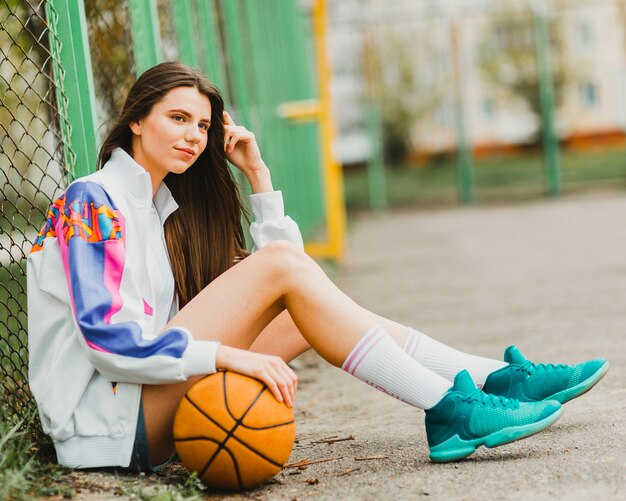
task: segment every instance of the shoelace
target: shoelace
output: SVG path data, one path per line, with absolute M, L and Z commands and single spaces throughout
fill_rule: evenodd
M 560 370 L 569 369 L 569 366 L 566 364 L 536 364 L 528 360 L 522 364 L 516 371 L 521 371 L 525 372 L 530 376 L 536 370 L 542 368 L 545 370 Z
M 487 394 L 478 388 L 461 401 L 465 402 L 479 402 L 484 405 L 490 404 L 493 407 L 506 407 L 517 408 L 519 405 L 519 400 L 491 394 Z

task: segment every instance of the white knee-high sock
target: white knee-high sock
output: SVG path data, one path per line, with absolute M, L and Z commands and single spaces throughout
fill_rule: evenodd
M 409 328 L 403 349 L 407 353 L 415 360 L 426 367 L 449 381 L 453 381 L 456 374 L 466 368 L 479 388 L 482 387 L 489 374 L 507 365 L 505 362 L 469 354 L 459 351 L 433 339 L 419 331 Z
M 416 407 L 427 409 L 432 407 L 439 402 L 451 385 L 448 381 L 415 361 L 402 350 L 380 325 L 374 325 L 361 339 L 349 354 L 342 366 L 344 370 L 372 386 L 396 398 Z

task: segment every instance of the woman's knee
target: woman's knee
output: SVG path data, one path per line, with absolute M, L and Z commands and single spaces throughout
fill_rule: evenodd
M 290 242 L 283 240 L 275 240 L 256 252 L 268 262 L 276 278 L 279 276 L 285 276 L 289 277 L 295 275 L 297 276 L 308 271 L 317 271 L 318 268 L 315 262 L 304 252 L 299 248 Z
M 262 254 L 274 256 L 278 258 L 297 259 L 307 258 L 308 256 L 299 248 L 294 244 L 286 240 L 276 240 L 269 243 L 259 250 L 257 252 Z

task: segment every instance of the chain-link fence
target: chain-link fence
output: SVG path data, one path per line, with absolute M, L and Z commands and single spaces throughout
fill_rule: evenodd
M 59 59 L 59 42 L 56 30 L 56 14 L 48 1 L 0 0 L 0 132 L 0 204 L 2 217 L 0 221 L 0 366 L 2 377 L 0 392 L 1 404 L 8 408 L 8 414 L 17 418 L 24 417 L 33 406 L 27 382 L 26 258 L 54 197 L 67 186 L 72 147 L 64 142 L 69 134 L 62 135 L 60 127 L 70 128 L 64 112 L 59 113 L 59 99 L 68 102 L 63 89 L 62 65 Z M 101 139 L 121 108 L 135 75 L 132 39 L 130 35 L 127 3 L 110 0 L 86 0 L 85 8 L 95 90 L 98 97 L 95 110 Z M 36 425 L 31 428 L 36 435 L 40 431 Z
M 68 113 L 59 113 L 58 99 L 68 101 L 63 89 L 63 77 L 54 73 L 63 70 L 58 54 L 59 39 L 55 30 L 56 14 L 48 1 L 26 3 L 17 0 L 0 0 L 0 91 L 2 98 L 0 109 L 0 126 L 2 133 L 0 153 L 0 202 L 2 217 L 0 221 L 0 366 L 2 376 L 1 403 L 8 407 L 8 414 L 18 418 L 25 415 L 31 407 L 32 401 L 27 382 L 26 258 L 54 197 L 66 187 L 68 182 L 68 149 L 71 156 L 71 147 L 63 141 L 59 126 L 70 127 L 65 118 L 61 124 L 58 117 L 66 117 Z M 110 0 L 86 0 L 85 9 L 95 91 L 98 97 L 95 110 L 101 139 L 122 106 L 135 74 L 132 39 L 130 34 L 127 3 Z M 38 426 L 32 426 L 33 433 L 38 433 Z
M 124 103 L 125 98 L 135 79 L 135 64 L 127 1 L 107 0 L 85 0 L 85 7 L 89 43 L 92 63 L 94 84 L 98 107 L 97 114 L 100 127 L 99 134 L 102 139 L 108 131 L 111 121 L 115 120 Z
M 24 416 L 32 405 L 27 383 L 27 327 L 26 304 L 26 257 L 54 196 L 66 185 L 66 159 L 71 157 L 72 152 L 62 139 L 61 128 L 70 126 L 62 117 L 66 99 L 62 86 L 55 83 L 53 65 L 58 62 L 58 39 L 55 31 L 56 13 L 44 1 L 0 0 L 0 209 L 2 216 L 0 220 L 0 370 L 2 381 L 0 388 L 0 404 L 8 409 L 9 414 L 17 417 Z
M 27 324 L 38 319 L 27 319 L 26 259 L 51 204 L 73 178 L 96 170 L 97 140 L 102 141 L 123 105 L 123 101 L 137 74 L 159 61 L 178 60 L 201 69 L 220 87 L 235 118 L 256 132 L 267 160 L 272 166 L 275 186 L 284 190 L 287 209 L 299 222 L 310 252 L 319 256 L 340 256 L 343 237 L 340 182 L 329 154 L 330 144 L 328 98 L 319 99 L 308 28 L 312 23 L 311 11 L 315 10 L 317 20 L 324 18 L 321 1 L 294 3 L 281 0 L 265 0 L 262 5 L 255 0 L 158 0 L 152 3 L 141 0 L 88 0 L 56 3 L 49 0 L 0 0 L 0 345 L 0 402 L 15 419 L 26 415 L 34 406 L 28 387 Z M 31 428 L 39 435 L 38 425 Z M 323 189 L 334 191 L 327 196 Z

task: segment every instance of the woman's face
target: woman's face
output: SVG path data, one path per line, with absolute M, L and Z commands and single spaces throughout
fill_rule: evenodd
M 132 144 L 132 157 L 150 173 L 154 190 L 168 173 L 183 174 L 206 148 L 211 115 L 211 104 L 209 98 L 193 87 L 178 87 L 171 90 L 158 102 L 153 106 L 149 114 L 140 121 L 129 124 L 133 133 Z

